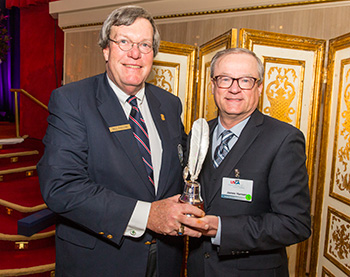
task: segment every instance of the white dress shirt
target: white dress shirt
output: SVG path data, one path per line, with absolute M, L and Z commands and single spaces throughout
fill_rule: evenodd
M 141 90 L 136 93 L 137 102 L 138 106 L 146 125 L 147 130 L 149 137 L 150 146 L 151 150 L 151 156 L 153 169 L 153 173 L 155 189 L 155 194 L 157 191 L 160 171 L 162 158 L 162 144 L 156 127 L 153 120 L 148 104 L 147 100 L 145 96 L 145 89 L 144 86 Z M 143 201 L 138 201 L 135 207 L 124 234 L 126 236 L 137 237 L 141 237 L 144 233 L 146 229 L 149 213 L 151 207 L 151 203 Z M 118 98 L 127 118 L 128 118 L 131 111 L 131 105 L 126 101 L 130 96 L 125 93 L 110 80 L 108 76 L 107 77 L 108 81 L 113 90 Z

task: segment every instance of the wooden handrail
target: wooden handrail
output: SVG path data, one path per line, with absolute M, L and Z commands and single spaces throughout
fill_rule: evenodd
M 48 107 L 26 91 L 22 89 L 10 89 L 10 91 L 14 93 L 15 97 L 15 112 L 16 130 L 16 136 L 19 137 L 20 137 L 19 132 L 19 116 L 18 99 L 18 93 L 21 93 L 26 96 L 37 104 L 43 108 L 47 111 L 48 111 Z

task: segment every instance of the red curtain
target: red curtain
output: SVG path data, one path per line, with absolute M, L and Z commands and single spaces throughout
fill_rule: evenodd
M 36 5 L 44 3 L 52 2 L 58 0 L 6 0 L 6 8 L 9 9 L 13 7 L 18 7 L 20 8 L 27 7 L 30 5 Z
M 61 85 L 63 69 L 63 57 L 64 37 L 63 32 L 57 25 L 57 20 L 54 20 L 49 13 L 49 4 L 34 5 L 20 9 L 20 69 L 20 88 L 25 90 L 47 106 L 52 90 Z M 29 135 L 29 137 L 42 139 L 46 130 L 48 112 L 26 97 L 21 95 L 20 98 L 20 135 Z

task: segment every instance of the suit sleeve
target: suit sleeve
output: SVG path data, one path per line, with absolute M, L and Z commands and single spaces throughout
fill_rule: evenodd
M 305 144 L 303 134 L 298 130 L 293 128 L 293 131 L 288 134 L 282 141 L 272 159 L 269 172 L 265 172 L 270 203 L 270 207 L 268 211 L 261 214 L 257 213 L 253 215 L 244 214 L 236 216 L 221 216 L 222 224 L 221 245 L 219 251 L 219 255 L 231 255 L 235 253 L 248 253 L 252 251 L 265 251 L 279 248 L 303 241 L 310 236 L 310 203 L 308 183 L 308 176 L 305 164 Z M 259 186 L 260 184 L 255 182 L 253 186 Z M 260 163 L 267 162 L 262 159 Z
M 42 158 L 38 164 L 38 171 L 42 195 L 45 202 L 52 211 L 73 222 L 87 231 L 106 236 L 115 243 L 120 244 L 126 227 L 137 200 L 120 195 L 113 191 L 95 182 L 90 178 L 89 173 L 88 154 L 90 150 L 88 146 L 88 139 L 85 122 L 81 110 L 81 105 L 76 103 L 72 104 L 66 94 L 53 91 L 49 105 L 50 114 L 48 118 L 48 127 L 44 138 L 45 152 Z

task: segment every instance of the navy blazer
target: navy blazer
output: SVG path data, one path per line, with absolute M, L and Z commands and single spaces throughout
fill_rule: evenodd
M 183 188 L 182 167 L 178 152 L 179 145 L 183 145 L 186 138 L 181 120 L 182 107 L 179 98 L 151 84 L 146 84 L 145 93 L 151 113 L 162 143 L 163 154 L 157 194 L 147 178 L 147 174 L 131 129 L 127 128 L 128 120 L 104 73 L 87 79 L 66 85 L 53 91 L 49 104 L 48 128 L 44 138 L 45 152 L 38 165 L 38 171 L 42 195 L 49 208 L 60 216 L 56 231 L 56 276 L 145 276 L 148 256 L 149 242 L 153 237 L 157 238 L 158 260 L 158 271 L 160 276 L 179 276 L 182 262 L 182 239 L 178 237 L 170 237 L 154 234 L 147 229 L 144 235 L 139 238 L 126 237 L 123 234 L 138 200 L 150 202 L 172 196 L 181 192 Z
M 209 237 L 190 240 L 190 253 L 188 261 L 188 276 L 288 276 L 288 267 L 285 247 L 289 245 L 303 241 L 310 236 L 310 203 L 307 170 L 305 164 L 306 159 L 304 137 L 301 131 L 290 125 L 267 116 L 256 110 L 252 115 L 236 143 L 219 167 L 214 170 L 210 148 L 202 169 L 199 181 L 201 185 L 204 204 L 206 214 L 220 216 L 222 224 L 220 248 L 212 244 Z M 253 181 L 252 202 L 221 198 L 222 177 L 236 178 L 239 173 L 239 178 Z M 217 118 L 209 122 L 212 137 L 213 131 L 217 124 Z

